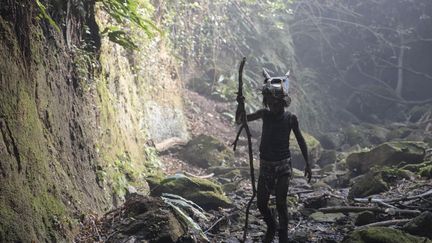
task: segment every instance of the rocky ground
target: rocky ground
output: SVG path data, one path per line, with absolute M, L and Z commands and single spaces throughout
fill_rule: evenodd
M 290 218 L 289 227 L 289 237 L 292 242 L 432 242 L 432 212 L 432 157 L 430 124 L 394 124 L 384 127 L 366 124 L 343 128 L 338 132 L 322 134 L 316 138 L 306 134 L 314 175 L 311 183 L 307 183 L 301 170 L 302 163 L 295 163 L 294 176 L 291 181 L 288 200 Z M 142 242 L 240 242 L 243 235 L 246 204 L 252 195 L 245 139 L 240 140 L 238 150 L 234 153 L 230 147 L 236 133 L 231 114 L 233 109 L 229 104 L 207 99 L 194 92 L 188 92 L 186 101 L 189 130 L 192 136 L 190 141 L 173 140 L 156 146 L 159 151 L 162 172 L 146 177 L 150 187 L 149 195 L 138 192 L 130 192 L 124 205 L 100 217 L 86 217 L 80 234 L 76 238 L 76 242 Z M 250 210 L 247 242 L 260 242 L 266 229 L 254 202 Z M 259 125 L 252 125 L 254 150 L 257 151 Z M 293 145 L 293 158 L 301 162 L 300 151 Z M 274 199 L 272 195 L 270 204 L 274 209 Z

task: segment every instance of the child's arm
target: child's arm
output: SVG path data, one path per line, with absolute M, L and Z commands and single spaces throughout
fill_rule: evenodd
M 249 114 L 246 115 L 247 121 L 253 121 L 259 119 L 260 119 L 263 117 L 264 109 L 261 109 L 253 113 Z M 237 108 L 235 118 L 236 125 L 237 124 L 241 124 L 244 118 L 244 113 L 243 115 L 237 106 Z M 244 102 L 244 97 L 240 97 L 236 99 L 243 99 Z
M 305 170 L 305 176 L 307 176 L 308 180 L 308 182 L 310 182 L 312 175 L 308 159 L 308 156 L 307 145 L 303 136 L 299 128 L 298 120 L 296 116 L 294 115 L 292 115 L 291 123 L 292 125 L 292 129 L 294 133 L 299 146 L 301 150 L 303 156 L 305 160 L 306 165 Z

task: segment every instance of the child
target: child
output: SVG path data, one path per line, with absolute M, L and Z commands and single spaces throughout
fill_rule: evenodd
M 264 108 L 246 116 L 247 121 L 253 121 L 259 119 L 263 119 L 262 130 L 262 134 L 260 146 L 260 169 L 257 190 L 257 206 L 264 219 L 268 227 L 263 242 L 272 242 L 276 231 L 276 222 L 268 205 L 269 198 L 272 190 L 275 189 L 276 199 L 276 206 L 279 218 L 279 243 L 288 242 L 288 220 L 286 200 L 288 189 L 289 181 L 292 172 L 291 163 L 291 157 L 289 147 L 289 140 L 290 132 L 293 131 L 306 163 L 305 174 L 310 182 L 312 175 L 308 160 L 307 146 L 300 130 L 297 117 L 284 109 L 290 105 L 291 100 L 287 94 L 288 88 L 288 76 L 273 78 L 264 70 L 264 75 L 265 79 L 262 91 Z M 239 124 L 244 119 L 237 109 L 236 122 Z M 244 99 L 244 97 L 239 97 L 239 99 Z

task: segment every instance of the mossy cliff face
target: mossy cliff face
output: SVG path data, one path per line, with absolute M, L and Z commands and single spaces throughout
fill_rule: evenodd
M 160 141 L 169 136 L 187 136 L 185 128 L 179 134 L 150 132 L 151 125 L 146 122 L 152 114 L 150 106 L 176 115 L 178 123 L 174 126 L 184 127 L 181 117 L 182 103 L 179 93 L 180 82 L 172 78 L 173 64 L 164 50 L 162 42 L 147 43 L 144 53 L 126 52 L 119 47 L 104 42 L 93 52 L 79 46 L 86 41 L 74 42 L 73 38 L 68 40 L 45 21 L 36 19 L 38 12 L 32 0 L 20 2 L 8 1 L 0 7 L 0 201 L 0 242 L 20 241 L 27 242 L 61 241 L 72 238 L 81 214 L 103 211 L 111 207 L 113 198 L 122 198 L 128 185 L 145 186 L 141 179 L 149 160 L 153 161 L 155 155 L 146 144 L 149 140 Z M 157 66 L 166 86 L 176 91 L 161 94 L 151 78 Z M 77 25 L 66 31 L 76 33 L 81 26 Z M 134 71 L 133 67 L 141 67 L 140 71 Z M 169 121 L 167 127 L 172 126 L 173 121 Z M 158 121 L 163 125 L 165 118 Z M 92 29 L 93 35 L 99 31 Z

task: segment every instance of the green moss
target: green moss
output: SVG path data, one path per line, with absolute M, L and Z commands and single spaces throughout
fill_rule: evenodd
M 432 241 L 422 237 L 416 237 L 399 230 L 383 227 L 372 227 L 370 228 L 357 230 L 353 231 L 350 235 L 343 240 L 343 243 L 367 243 L 371 242 L 378 243 L 404 243 L 408 242 L 415 243 L 428 243 L 432 242 Z
M 366 146 L 369 144 L 367 140 L 367 138 L 364 133 L 359 127 L 355 126 L 348 126 L 344 131 L 344 133 L 346 137 L 346 143 L 348 143 L 350 145 L 354 145 L 358 144 L 361 146 Z
M 219 206 L 224 207 L 229 205 L 230 203 L 229 199 L 225 196 L 223 192 L 222 187 L 219 183 L 206 179 L 188 177 L 183 175 L 178 175 L 164 179 L 161 183 L 160 186 L 154 190 L 155 195 L 160 195 L 162 193 L 169 193 L 179 195 L 185 198 L 193 201 L 204 208 L 215 208 Z
M 432 161 L 425 161 L 425 162 L 418 164 L 408 164 L 403 166 L 402 169 L 408 170 L 417 174 L 423 177 L 430 178 L 432 178 Z
M 214 137 L 202 134 L 192 140 L 188 143 L 183 151 L 182 155 L 186 161 L 190 162 L 199 166 L 205 168 L 212 166 L 229 165 L 233 163 L 234 159 L 234 154 L 232 150 L 226 146 L 220 141 Z
M 386 191 L 389 189 L 389 185 L 383 180 L 381 173 L 377 172 L 370 172 L 366 174 L 355 179 L 351 188 L 350 187 L 349 195 L 347 195 L 351 198 L 364 197 Z
M 432 165 L 430 165 L 420 168 L 419 172 L 420 176 L 425 177 L 429 179 L 431 179 L 432 177 Z
M 385 166 L 381 168 L 377 168 L 374 170 L 380 171 L 382 176 L 383 180 L 389 183 L 392 183 L 399 180 L 403 179 L 410 180 L 414 175 L 413 173 L 407 170 L 399 168 L 393 168 Z

